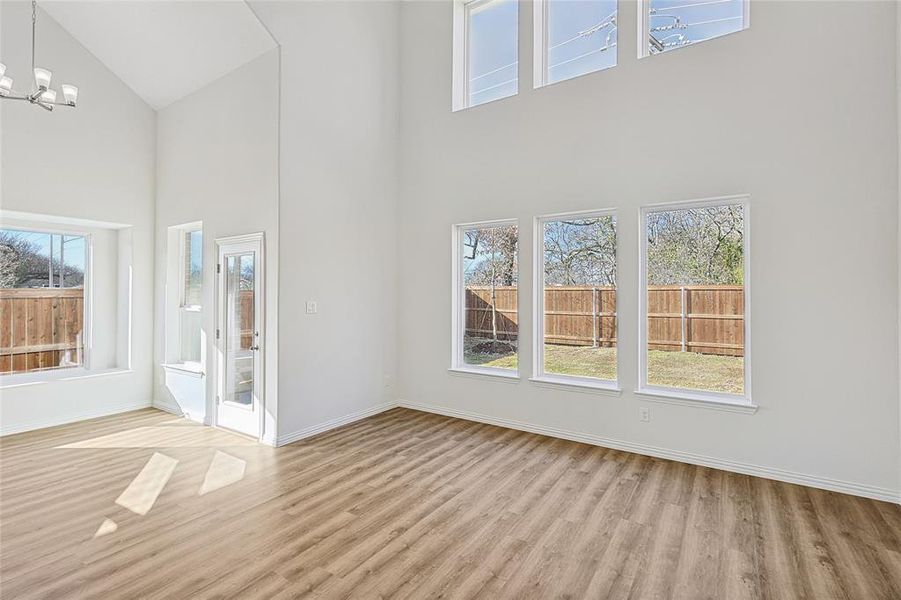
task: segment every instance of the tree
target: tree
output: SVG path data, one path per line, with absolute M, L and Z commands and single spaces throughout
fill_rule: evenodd
M 498 342 L 498 317 L 496 305 L 497 297 L 496 290 L 497 286 L 515 286 L 517 281 L 517 255 L 518 229 L 515 225 L 466 230 L 464 240 L 464 282 L 466 286 L 487 286 L 490 290 L 490 304 L 493 341 Z
M 52 258 L 42 251 L 41 247 L 21 232 L 13 230 L 0 230 L 0 287 L 7 288 L 45 286 L 50 285 L 50 268 L 54 274 L 65 279 L 64 286 L 77 286 L 83 283 L 84 271 L 70 264 L 62 265 L 57 255 Z M 66 240 L 62 243 L 68 243 L 82 238 L 70 236 L 55 236 L 60 240 Z
M 544 228 L 544 264 L 546 285 L 605 285 L 614 286 L 616 282 L 616 241 L 615 218 L 610 216 L 585 219 L 562 220 L 546 222 Z
M 742 285 L 743 278 L 743 207 L 736 205 L 686 209 L 652 213 L 648 216 L 647 231 L 648 238 L 647 255 L 648 283 L 652 285 Z
M 42 278 L 47 280 L 49 270 L 48 257 L 40 255 L 40 249 L 38 245 L 13 231 L 5 230 L 0 230 L 0 286 L 7 288 L 19 287 L 30 280 Z

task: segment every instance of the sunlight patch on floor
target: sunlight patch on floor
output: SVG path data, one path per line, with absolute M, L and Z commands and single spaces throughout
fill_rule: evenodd
M 109 534 L 113 533 L 117 530 L 118 526 L 115 522 L 110 519 L 105 518 L 93 536 L 95 539 L 103 536 Z
M 62 449 L 89 448 L 95 449 L 112 448 L 216 447 L 241 446 L 258 446 L 258 442 L 217 429 L 196 424 L 189 426 L 154 426 L 140 427 L 56 447 Z
M 157 452 L 156 451 L 139 473 L 131 482 L 117 499 L 115 503 L 139 515 L 146 515 L 153 506 L 178 464 L 178 460 Z
M 217 450 L 207 471 L 199 492 L 201 496 L 238 482 L 242 480 L 244 476 L 246 467 L 246 461 L 223 452 Z

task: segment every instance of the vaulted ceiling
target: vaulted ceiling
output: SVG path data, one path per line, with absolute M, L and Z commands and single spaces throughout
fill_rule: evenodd
M 107 1 L 52 0 L 37 4 L 43 9 L 151 106 L 160 109 L 208 84 L 275 47 L 276 43 L 257 19 L 246 3 L 240 0 L 194 1 L 150 0 Z

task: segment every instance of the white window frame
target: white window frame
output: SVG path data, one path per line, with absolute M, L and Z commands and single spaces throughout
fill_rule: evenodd
M 519 84 L 515 94 L 480 103 L 475 105 L 470 104 L 469 84 L 470 80 L 469 64 L 470 32 L 469 23 L 472 10 L 497 0 L 454 0 L 453 17 L 452 96 L 452 111 L 454 112 L 512 97 L 519 94 Z M 517 42 L 517 80 L 519 67 L 519 46 Z M 519 39 L 517 21 L 517 41 Z
M 533 0 L 533 88 L 535 89 L 548 85 L 547 79 L 548 67 L 548 7 L 549 0 Z
M 491 376 L 514 380 L 520 380 L 522 367 L 519 341 L 521 336 L 517 335 L 517 370 L 497 367 L 487 367 L 466 364 L 464 359 L 465 307 L 465 289 L 463 273 L 464 232 L 469 229 L 516 226 L 518 235 L 517 254 L 517 322 L 521 324 L 521 287 L 519 283 L 519 257 L 521 246 L 521 230 L 519 226 L 519 220 L 514 218 L 458 224 L 452 226 L 452 326 L 451 363 L 450 372 Z
M 637 4 L 638 12 L 637 24 L 638 28 L 638 57 L 639 59 L 651 56 L 649 49 L 649 38 L 650 34 L 649 29 L 650 25 L 649 20 L 649 16 L 650 0 L 638 0 Z M 711 39 L 717 39 L 747 30 L 750 26 L 750 0 L 742 0 L 743 8 L 743 26 L 740 30 Z
M 533 228 L 533 294 L 533 333 L 532 374 L 531 381 L 541 383 L 580 387 L 594 390 L 619 393 L 620 354 L 617 343 L 617 379 L 607 380 L 591 377 L 561 374 L 549 374 L 544 371 L 544 341 L 545 319 L 544 276 L 545 264 L 544 227 L 546 223 L 569 218 L 587 219 L 601 217 L 612 217 L 616 220 L 617 236 L 616 254 L 617 272 L 619 264 L 620 246 L 618 233 L 619 221 L 616 208 L 560 213 L 535 217 Z M 617 317 L 617 338 L 619 338 L 620 323 Z M 617 307 L 619 301 L 617 289 Z
M 179 283 L 178 310 L 178 353 L 179 363 L 192 371 L 203 372 L 205 348 L 203 346 L 203 335 L 200 336 L 200 360 L 187 360 L 184 355 L 185 349 L 185 342 L 183 338 L 185 329 L 184 322 L 188 318 L 188 313 L 203 313 L 203 304 L 188 304 L 186 300 L 188 269 L 188 258 L 185 254 L 186 239 L 195 231 L 199 231 L 203 241 L 203 222 L 189 224 L 179 231 L 179 244 L 178 279 Z M 200 252 L 200 268 L 202 274 L 204 253 L 201 245 Z
M 85 265 L 83 285 L 83 327 L 82 358 L 81 365 L 66 367 L 60 367 L 13 373 L 0 374 L 4 382 L 35 381 L 53 380 L 72 375 L 74 373 L 89 372 L 91 368 L 93 297 L 93 234 L 87 231 L 81 230 L 55 227 L 51 225 L 46 226 L 20 226 L 16 224 L 0 223 L 0 229 L 5 229 L 53 235 L 81 237 L 85 238 Z
M 206 349 L 201 326 L 200 360 L 187 360 L 184 355 L 184 323 L 188 313 L 196 314 L 203 312 L 203 304 L 185 304 L 185 280 L 187 276 L 187 268 L 185 250 L 185 238 L 196 230 L 204 234 L 203 221 L 196 221 L 172 226 L 168 228 L 168 241 L 169 253 L 173 252 L 172 246 L 174 242 L 178 247 L 178 264 L 176 269 L 171 266 L 172 258 L 167 258 L 167 279 L 177 276 L 178 296 L 174 297 L 170 296 L 166 298 L 166 326 L 167 335 L 170 340 L 166 342 L 166 359 L 163 363 L 163 367 L 202 376 L 206 363 Z M 201 269 L 205 269 L 206 254 L 201 247 L 202 264 Z M 171 323 L 171 314 L 177 314 L 177 322 Z
M 603 71 L 617 66 L 617 63 L 605 68 L 592 70 L 573 77 L 556 81 L 552 83 L 548 81 L 548 53 L 549 42 L 548 35 L 549 13 L 549 3 L 554 0 L 533 0 L 533 89 L 568 81 Z M 617 47 L 619 46 L 617 31 Z M 617 19 L 619 8 L 617 5 Z
M 640 208 L 639 223 L 639 345 L 639 374 L 637 394 L 675 400 L 756 409 L 751 393 L 752 352 L 751 339 L 751 238 L 750 195 L 744 194 L 703 199 L 646 205 Z M 647 295 L 648 291 L 647 272 L 647 216 L 652 213 L 721 206 L 743 206 L 743 261 L 744 327 L 744 391 L 742 395 L 691 389 L 648 385 L 647 380 Z

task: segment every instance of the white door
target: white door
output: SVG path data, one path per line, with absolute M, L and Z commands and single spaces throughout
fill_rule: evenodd
M 216 425 L 259 438 L 262 432 L 263 396 L 263 244 L 262 233 L 217 240 L 218 252 L 217 275 L 218 280 L 217 355 L 217 368 Z

